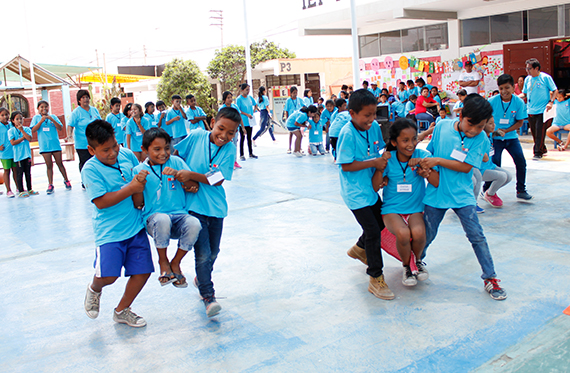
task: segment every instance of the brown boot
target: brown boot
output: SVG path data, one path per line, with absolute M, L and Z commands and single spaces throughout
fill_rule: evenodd
M 375 296 L 381 299 L 387 300 L 391 300 L 395 298 L 394 294 L 389 288 L 387 284 L 385 283 L 383 274 L 377 278 L 371 277 L 370 278 L 368 290 L 370 292 Z
M 364 249 L 356 245 L 354 245 L 347 251 L 347 255 L 352 258 L 355 259 L 359 260 L 366 265 L 367 265 L 367 260 L 366 253 Z

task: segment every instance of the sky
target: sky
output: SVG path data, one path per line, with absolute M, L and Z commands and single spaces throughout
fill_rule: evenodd
M 144 65 L 146 49 L 146 65 L 163 64 L 177 57 L 196 61 L 201 69 L 205 70 L 215 51 L 221 47 L 221 33 L 219 27 L 209 25 L 220 21 L 209 18 L 217 15 L 209 10 L 223 10 L 223 45 L 232 44 L 245 45 L 245 33 L 242 0 L 218 0 L 200 1 L 196 0 L 138 1 L 110 0 L 84 1 L 54 0 L 50 2 L 35 0 L 9 0 L 2 5 L 2 28 L 5 33 L 0 54 L 0 61 L 6 61 L 19 54 L 38 63 L 89 66 L 107 66 L 107 73 L 116 73 L 116 66 Z M 250 43 L 267 39 L 296 53 L 298 58 L 335 57 L 351 57 L 351 36 L 298 36 L 297 19 L 321 14 L 341 8 L 349 8 L 349 0 L 322 0 L 323 5 L 303 11 L 303 0 L 246 0 L 248 13 L 248 26 Z

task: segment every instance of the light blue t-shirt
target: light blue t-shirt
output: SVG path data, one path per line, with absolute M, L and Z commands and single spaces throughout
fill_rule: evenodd
M 413 94 L 417 96 L 418 97 L 420 96 L 419 89 L 419 87 L 415 86 L 413 87 L 415 88 L 408 88 L 408 98 Z
M 239 108 L 234 102 L 233 104 L 232 102 L 231 107 L 235 109 L 239 112 Z M 219 107 L 218 111 L 219 111 L 224 108 L 227 107 L 225 104 L 223 104 Z
M 570 105 L 570 100 L 566 100 L 561 102 L 556 99 L 554 103 L 556 106 L 556 115 L 554 119 L 552 124 L 561 127 L 563 127 L 570 124 L 570 110 L 569 103 Z
M 372 178 L 376 168 L 368 168 L 358 171 L 342 171 L 342 164 L 349 164 L 355 161 L 363 161 L 381 156 L 379 152 L 385 145 L 379 125 L 375 120 L 368 131 L 358 131 L 351 122 L 343 127 L 338 138 L 337 148 L 336 146 L 337 158 L 336 162 L 339 167 L 339 173 L 341 189 L 341 195 L 345 203 L 350 210 L 354 210 L 374 205 L 377 201 L 379 197 L 372 184 Z
M 493 115 L 496 129 L 506 129 L 512 126 L 517 121 L 527 118 L 527 110 L 526 105 L 523 100 L 515 95 L 512 95 L 510 102 L 503 102 L 500 95 L 490 97 L 488 101 L 491 105 L 493 109 Z M 516 131 L 507 132 L 504 137 L 495 137 L 495 139 L 500 140 L 516 139 L 518 136 Z M 506 120 L 509 121 L 506 123 L 500 123 Z
M 550 100 L 550 92 L 556 90 L 557 88 L 551 76 L 541 71 L 537 77 L 527 76 L 524 81 L 523 92 L 527 97 L 527 113 L 533 115 L 544 113 L 546 107 Z
M 90 200 L 90 202 L 108 193 L 115 192 L 129 184 L 135 175 L 132 170 L 139 162 L 133 153 L 125 148 L 120 148 L 116 164 L 111 166 L 102 163 L 94 156 L 85 163 L 81 173 L 82 180 Z M 141 211 L 134 207 L 133 200 L 129 197 L 113 206 L 101 210 L 94 204 L 92 219 L 96 246 L 100 246 L 107 243 L 118 242 L 131 238 L 141 231 L 144 227 L 142 219 Z
M 25 159 L 31 158 L 31 150 L 30 145 L 28 140 L 25 139 L 17 145 L 13 145 L 13 158 L 14 162 L 18 162 Z M 23 134 L 17 128 L 13 127 L 8 131 L 8 140 L 17 140 L 23 137 Z M 31 128 L 27 127 L 22 127 L 23 131 L 29 135 L 32 136 Z
M 57 129 L 54 123 L 55 122 L 62 126 L 62 124 L 58 118 L 54 115 L 50 114 L 49 115 L 52 119 L 43 122 L 38 130 L 38 135 L 37 135 L 40 153 L 49 152 L 61 151 L 61 147 L 60 143 Z M 30 124 L 30 128 L 35 127 L 42 117 L 41 115 L 37 114 L 32 119 Z
M 253 116 L 254 110 L 255 105 L 256 107 L 256 102 L 252 96 L 243 97 L 241 94 L 236 100 L 236 104 L 238 107 L 240 112 L 246 113 Z M 246 127 L 251 127 L 250 120 L 247 116 L 242 114 L 241 117 L 242 117 L 243 125 Z
M 4 150 L 0 150 L 0 159 L 13 159 L 14 157 L 13 152 L 13 148 L 9 140 L 8 131 L 13 127 L 10 121 L 6 124 L 0 122 L 0 145 L 4 145 Z
M 183 137 L 187 135 L 186 125 L 185 124 L 185 120 L 182 114 L 182 110 L 177 110 L 170 108 L 167 112 L 166 119 L 164 124 L 162 127 L 173 139 Z M 165 123 L 175 118 L 178 116 L 180 118 L 176 121 L 175 121 L 168 125 Z
M 288 114 L 288 116 L 291 116 L 294 112 L 298 111 L 301 107 L 303 107 L 301 99 L 297 97 L 294 101 L 290 96 L 286 101 L 286 103 L 284 109 Z
M 127 122 L 125 134 L 130 135 L 130 145 L 129 149 L 134 152 L 141 152 L 141 150 L 143 135 L 133 118 L 130 118 Z M 145 130 L 147 130 L 154 126 L 143 116 L 141 119 L 141 125 Z
M 491 137 L 487 137 L 487 141 L 484 147 L 484 153 L 487 154 L 488 158 L 489 158 L 486 162 L 482 159 L 481 166 L 479 169 L 482 175 L 486 170 L 493 170 L 497 167 L 492 161 L 491 149 L 493 149 L 493 140 Z
M 313 119 L 308 120 L 311 127 L 309 130 L 309 143 L 313 144 L 322 143 L 323 133 L 323 127 L 324 127 L 326 123 L 322 117 L 321 117 L 319 121 L 320 122 L 315 123 Z
M 168 112 L 164 111 L 164 117 L 161 122 L 160 118 L 161 118 L 162 113 L 160 112 L 156 112 L 158 113 L 154 114 L 157 127 L 163 128 L 167 126 L 165 125 L 166 119 L 167 113 Z M 159 125 L 160 123 L 160 127 Z
M 198 128 L 206 129 L 205 125 L 203 120 L 200 121 L 194 124 L 193 125 L 190 121 L 197 117 L 206 117 L 206 114 L 201 107 L 197 106 L 196 105 L 194 110 L 190 106 L 186 111 L 187 118 L 189 122 L 190 131 L 191 130 Z
M 157 123 L 156 116 L 152 114 L 145 113 L 143 116 L 145 118 L 146 118 L 149 123 L 150 123 L 152 127 L 157 127 Z
M 463 108 L 464 105 L 462 101 L 457 101 L 454 106 L 453 109 L 453 110 Z
M 97 119 L 102 119 L 98 111 L 95 107 L 90 106 L 89 111 L 85 110 L 80 106 L 72 111 L 69 127 L 74 127 L 75 149 L 81 149 L 86 150 L 88 146 L 87 140 L 85 135 L 85 131 L 88 124 L 89 124 Z
M 192 171 L 202 174 L 208 173 L 212 168 L 216 168 L 220 170 L 225 180 L 231 180 L 233 173 L 236 151 L 236 147 L 231 141 L 220 147 L 210 142 L 210 132 L 201 129 L 197 129 L 190 132 L 188 136 L 182 141 L 174 146 Z M 222 185 L 218 186 L 213 186 L 205 184 L 201 184 L 197 193 L 187 193 L 187 209 L 199 214 L 211 217 L 222 218 L 226 218 L 228 208 L 226 198 L 225 191 Z
M 442 116 L 437 116 L 436 120 L 435 121 L 436 125 L 439 124 L 440 121 L 445 119 L 449 119 L 447 117 L 445 118 L 440 117 Z
M 413 101 L 408 101 L 407 103 L 406 101 L 405 107 L 404 116 L 407 116 L 410 112 L 411 111 L 415 109 L 415 103 L 411 102 Z
M 262 98 L 262 103 L 261 101 L 260 103 L 258 98 L 257 103 L 258 108 L 260 111 L 266 109 L 268 109 L 269 105 L 269 100 L 267 96 L 265 95 L 263 95 Z
M 286 123 L 287 128 L 292 131 L 299 129 L 301 128 L 297 126 L 296 127 L 295 122 L 301 124 L 302 124 L 308 121 L 308 116 L 307 114 L 302 112 L 303 111 L 297 111 L 290 115 L 287 120 Z
M 178 170 L 190 170 L 187 164 L 177 156 L 173 155 L 162 165 L 157 165 L 151 166 L 148 159 L 136 166 L 132 173 L 137 174 L 143 169 L 149 172 L 146 179 L 147 181 L 143 192 L 145 205 L 142 212 L 144 221 L 151 215 L 155 213 L 174 214 L 185 214 L 189 211 L 186 208 L 186 194 L 180 182 L 176 180 L 174 176 L 166 175 L 162 173 L 165 167 L 169 167 Z
M 463 162 L 478 168 L 480 168 L 485 150 L 486 143 L 489 144 L 484 131 L 475 137 L 471 138 L 459 133 L 454 127 L 457 120 L 449 119 L 441 121 L 434 129 L 432 139 L 426 149 L 434 155 L 432 156 L 452 160 L 458 160 L 451 157 L 453 150 L 461 151 L 462 145 L 462 140 L 461 136 L 464 136 L 464 146 L 467 155 Z M 439 167 L 439 172 L 440 180 L 437 188 L 429 183 L 426 189 L 426 195 L 424 199 L 424 204 L 433 207 L 442 209 L 453 208 L 459 208 L 469 206 L 474 206 L 476 203 L 473 192 L 472 175 L 473 171 L 472 169 L 467 173 L 457 172 L 444 167 Z
M 378 98 L 381 94 L 381 89 L 377 87 L 376 89 L 369 88 L 369 92 L 370 91 L 373 93 L 374 97 Z
M 351 116 L 349 112 L 350 111 L 345 111 L 338 113 L 331 124 L 329 128 L 329 136 L 332 137 L 339 137 L 342 129 L 348 122 L 349 124 L 351 120 Z
M 313 99 L 309 97 L 303 97 L 302 101 L 302 105 L 303 107 L 307 107 L 314 104 Z
M 397 151 L 390 151 L 391 157 L 388 161 L 383 175 L 388 177 L 388 183 L 383 189 L 383 196 L 382 215 L 394 213 L 401 214 L 411 214 L 421 212 L 424 210 L 423 198 L 425 197 L 425 179 L 417 174 L 416 167 L 412 168 L 408 166 L 408 163 L 400 162 L 397 157 Z M 432 156 L 429 152 L 420 149 L 416 149 L 413 153 L 411 158 L 424 158 Z M 411 192 L 398 192 L 398 184 L 411 184 Z
M 399 101 L 402 102 L 408 99 L 409 97 L 409 92 L 406 90 L 402 91 L 398 90 L 397 95 Z
M 331 112 L 329 111 L 325 108 L 322 112 L 321 115 L 321 119 L 325 121 L 325 123 L 329 122 L 330 125 L 332 123 L 332 119 L 333 117 L 336 113 L 338 111 L 337 108 L 333 108 L 335 109 Z
M 441 108 L 441 97 L 440 99 L 439 95 L 435 95 L 437 96 L 432 97 L 440 106 Z
M 106 117 L 106 121 L 110 123 L 113 127 L 115 134 L 116 141 L 120 144 L 124 144 L 125 142 L 125 137 L 124 130 L 122 126 L 122 119 L 126 117 L 123 113 L 119 112 L 118 114 L 109 113 Z

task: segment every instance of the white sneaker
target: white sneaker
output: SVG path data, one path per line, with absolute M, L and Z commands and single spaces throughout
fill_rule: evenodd
M 416 277 L 412 272 L 409 266 L 404 266 L 403 269 L 403 274 L 402 283 L 403 285 L 408 287 L 417 285 L 417 281 Z
M 130 307 L 128 307 L 119 312 L 114 309 L 113 320 L 118 323 L 124 323 L 132 327 L 143 327 L 147 324 L 145 320 L 141 317 L 131 311 Z
M 301 157 L 304 155 L 302 153 L 298 152 L 293 152 L 293 154 L 297 157 Z
M 425 265 L 421 260 L 417 260 L 419 261 L 416 261 L 416 266 L 418 269 L 417 273 L 416 274 L 417 280 L 422 281 L 424 281 L 428 279 L 429 277 L 429 273 L 425 267 Z
M 84 306 L 87 316 L 93 319 L 97 318 L 99 314 L 101 292 L 96 292 L 92 290 L 90 285 L 88 285 L 84 303 Z

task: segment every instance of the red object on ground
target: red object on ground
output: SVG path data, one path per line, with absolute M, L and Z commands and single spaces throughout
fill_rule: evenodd
M 565 314 L 570 316 L 570 306 L 566 308 L 563 312 Z
M 385 229 L 381 233 L 381 247 L 384 251 L 392 256 L 397 259 L 401 261 L 399 254 L 396 247 L 396 238 L 387 228 L 383 228 Z M 413 271 L 417 271 L 416 260 L 413 252 L 412 251 L 410 261 L 410 269 Z

